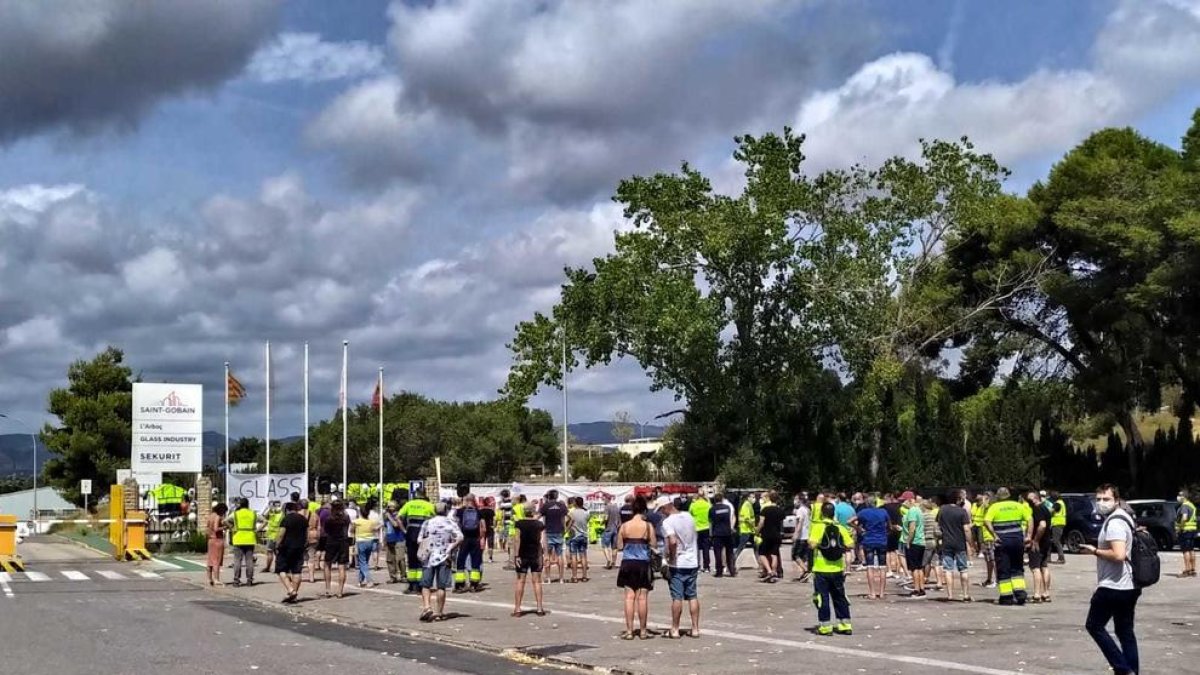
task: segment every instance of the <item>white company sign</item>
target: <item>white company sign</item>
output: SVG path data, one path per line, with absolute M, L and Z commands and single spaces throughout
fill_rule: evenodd
M 132 469 L 135 474 L 171 472 L 198 473 L 202 470 L 203 385 L 186 384 L 134 383 L 132 402 Z

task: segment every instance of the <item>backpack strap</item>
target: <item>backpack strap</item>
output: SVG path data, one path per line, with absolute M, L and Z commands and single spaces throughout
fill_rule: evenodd
M 1106 532 L 1110 521 L 1115 518 L 1123 520 L 1129 525 L 1131 533 L 1131 538 L 1136 539 L 1136 532 L 1137 526 L 1134 520 L 1123 511 L 1116 510 L 1106 518 L 1102 528 Z M 1132 545 L 1127 547 L 1126 556 L 1125 560 L 1128 561 L 1132 559 Z M 1131 543 L 1137 543 L 1135 541 Z

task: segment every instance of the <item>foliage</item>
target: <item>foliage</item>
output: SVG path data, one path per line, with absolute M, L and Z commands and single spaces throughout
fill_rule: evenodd
M 59 419 L 58 426 L 47 424 L 41 433 L 41 439 L 52 455 L 43 468 L 44 479 L 72 503 L 83 504 L 79 489 L 80 479 L 91 479 L 99 486 L 115 483 L 117 468 L 128 468 L 131 455 L 131 441 L 132 371 L 124 362 L 123 352 L 115 347 L 109 347 L 89 361 L 79 360 L 69 366 L 67 374 L 68 387 L 53 390 L 49 396 L 49 412 Z
M 8 476 L 0 477 L 0 494 L 2 494 L 31 489 L 33 485 L 33 480 L 32 476 L 19 475 L 15 474 Z
M 546 411 L 534 410 L 505 401 L 458 403 L 434 401 L 412 393 L 400 393 L 384 401 L 384 481 L 419 479 L 434 475 L 434 456 L 441 456 L 443 478 L 479 482 L 511 480 L 529 467 L 552 472 L 561 463 L 552 420 Z M 348 475 L 350 482 L 375 484 L 379 475 L 379 412 L 365 403 L 348 411 Z M 339 412 L 316 425 L 310 433 L 310 475 L 340 483 L 342 474 L 342 417 Z M 303 441 L 272 446 L 272 472 L 297 472 L 303 470 Z M 265 467 L 265 449 L 259 449 L 258 464 Z

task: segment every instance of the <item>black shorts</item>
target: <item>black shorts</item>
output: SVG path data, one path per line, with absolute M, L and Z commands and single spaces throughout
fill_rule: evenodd
M 300 574 L 304 566 L 305 548 L 287 548 L 277 547 L 275 571 L 276 574 Z
M 324 547 L 324 560 L 327 565 L 342 565 L 344 566 L 349 564 L 349 541 L 329 541 L 327 540 Z
M 791 556 L 793 561 L 807 561 L 810 553 L 810 545 L 806 539 L 797 538 L 793 544 Z
M 910 545 L 905 550 L 905 554 L 907 569 L 910 571 L 922 570 L 925 565 L 924 557 L 925 555 L 925 547 L 918 545 Z
M 778 539 L 773 539 L 764 538 L 759 549 L 759 555 L 768 557 L 775 556 L 779 556 L 782 540 Z
M 887 552 L 891 553 L 899 551 L 900 537 L 900 532 L 891 532 L 888 534 L 887 545 Z
M 1028 552 L 1028 565 L 1030 569 L 1043 569 L 1047 567 L 1049 560 L 1049 545 L 1041 545 L 1036 542 L 1030 548 Z
M 529 573 L 540 574 L 543 570 L 543 562 L 541 557 L 538 556 L 532 559 L 518 558 L 515 562 L 515 571 L 518 576 L 523 576 Z
M 649 562 L 636 560 L 622 560 L 618 572 L 616 585 L 621 588 L 625 588 L 633 590 L 653 590 L 653 579 Z

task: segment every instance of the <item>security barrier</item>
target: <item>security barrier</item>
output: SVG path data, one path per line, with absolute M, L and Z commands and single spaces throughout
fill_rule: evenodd
M 16 541 L 17 519 L 16 515 L 0 515 L 0 570 L 7 572 L 18 572 L 24 570 L 24 563 L 16 552 Z
M 147 517 L 145 512 L 139 511 L 129 511 L 125 520 L 125 560 L 150 560 L 151 556 L 146 547 L 146 527 Z
M 151 560 L 151 556 L 146 547 L 146 530 L 147 516 L 145 512 L 127 509 L 126 491 L 130 488 L 123 485 L 112 485 L 110 493 L 110 541 L 112 545 L 114 558 L 119 561 Z

